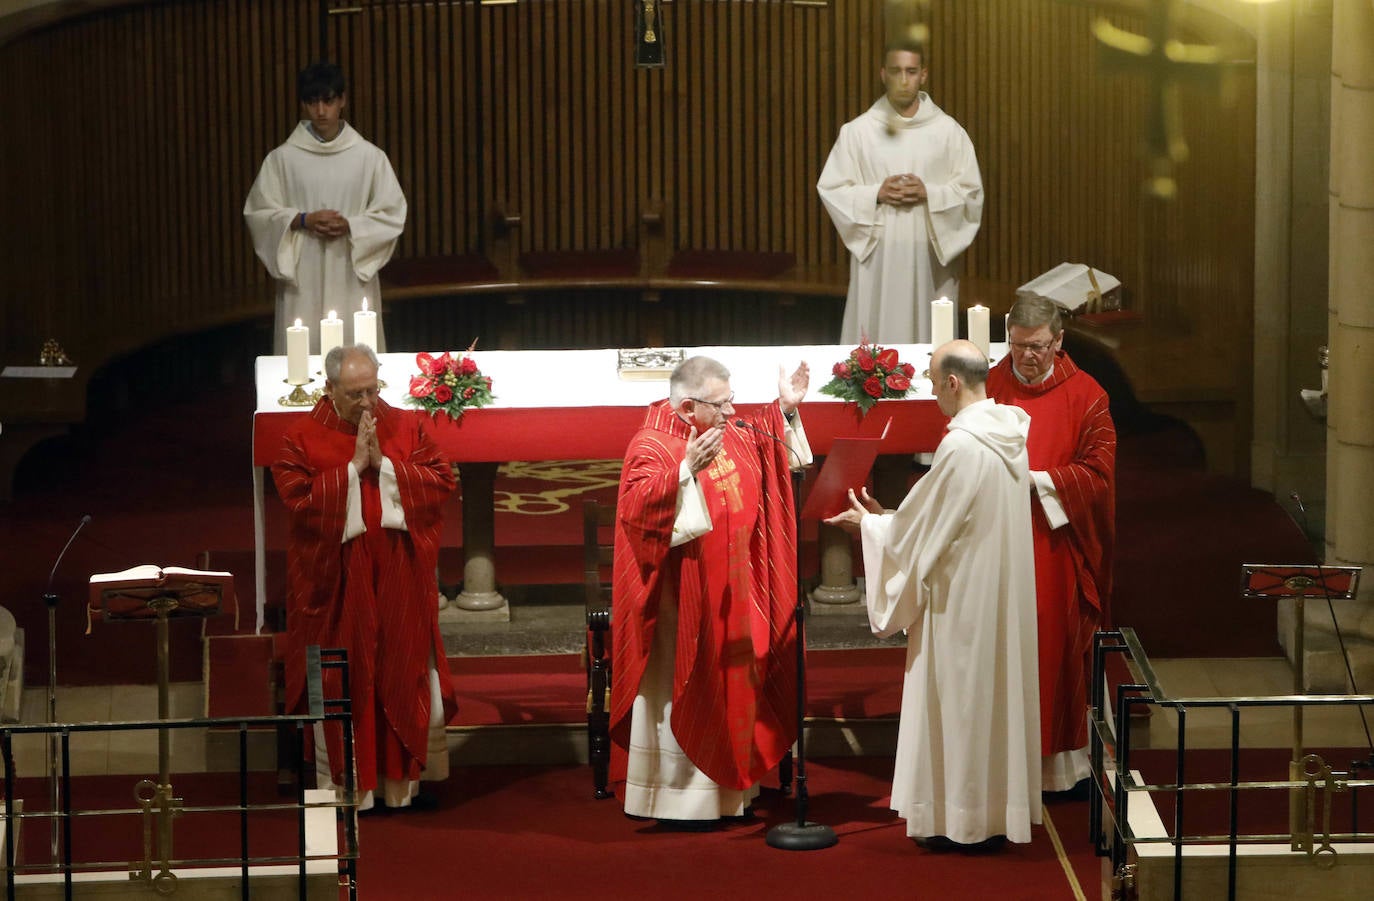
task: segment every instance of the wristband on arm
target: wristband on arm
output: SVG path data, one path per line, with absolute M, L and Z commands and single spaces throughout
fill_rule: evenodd
M 301 212 L 299 218 L 299 223 L 298 228 L 301 230 L 305 230 L 307 226 L 306 225 L 306 220 L 307 212 Z

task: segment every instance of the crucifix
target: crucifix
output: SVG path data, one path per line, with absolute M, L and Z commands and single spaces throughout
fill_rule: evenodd
M 1231 64 L 1224 61 L 1221 47 L 1201 44 L 1186 44 L 1171 35 L 1178 0 L 1151 0 L 1147 13 L 1147 33 L 1142 35 L 1120 29 L 1100 17 L 1093 23 L 1093 31 L 1099 45 L 1103 69 L 1146 74 L 1151 84 L 1145 139 L 1150 168 L 1147 190 L 1156 197 L 1169 200 L 1177 193 L 1173 167 L 1187 159 L 1188 149 L 1181 127 L 1178 91 L 1179 84 L 1186 81 L 1216 90 Z

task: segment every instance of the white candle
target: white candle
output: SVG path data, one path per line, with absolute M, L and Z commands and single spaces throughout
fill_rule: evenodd
M 354 344 L 365 344 L 376 351 L 377 319 L 376 312 L 368 309 L 368 302 L 366 298 L 362 300 L 363 309 L 354 313 Z
M 320 321 L 320 348 L 322 364 L 325 356 L 334 348 L 340 346 L 344 343 L 343 336 L 343 321 L 337 317 L 336 312 L 331 310 L 326 318 Z
M 977 346 L 985 357 L 989 355 L 990 349 L 990 312 L 987 307 L 980 305 L 975 305 L 968 310 L 967 317 L 967 328 L 969 340 Z
M 288 358 L 287 375 L 287 383 L 294 385 L 302 385 L 310 382 L 308 374 L 309 329 L 301 324 L 301 319 L 295 319 L 295 325 L 287 328 L 287 354 Z
M 944 296 L 931 303 L 931 340 L 932 350 L 954 339 L 954 304 Z

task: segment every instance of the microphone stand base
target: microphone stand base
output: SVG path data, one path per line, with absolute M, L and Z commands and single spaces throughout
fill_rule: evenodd
M 793 821 L 776 825 L 767 832 L 766 841 L 770 847 L 792 851 L 808 851 L 825 849 L 837 844 L 838 837 L 832 828 L 823 824 L 808 822 L 801 824 Z

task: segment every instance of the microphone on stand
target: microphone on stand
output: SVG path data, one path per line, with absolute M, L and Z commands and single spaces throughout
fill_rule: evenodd
M 56 665 L 56 612 L 60 597 L 52 591 L 56 573 L 65 554 L 81 531 L 93 518 L 89 513 L 82 518 L 57 557 L 51 570 L 43 599 L 48 611 L 49 665 L 48 704 L 48 723 L 57 724 L 56 709 L 57 674 Z M 60 790 L 58 756 L 58 743 L 56 734 L 50 732 L 47 737 L 51 810 L 54 814 L 51 825 L 51 836 L 50 847 L 54 864 L 60 860 L 60 829 L 63 819 L 55 815 L 60 809 L 61 794 Z
M 802 469 L 807 465 L 801 459 L 798 453 L 784 441 L 775 435 L 748 422 L 744 418 L 733 419 L 733 425 L 739 428 L 745 428 L 769 438 L 784 448 L 792 457 L 796 462 L 795 468 Z
M 808 820 L 809 798 L 806 764 L 805 733 L 806 679 L 804 586 L 801 574 L 800 546 L 801 534 L 801 506 L 800 491 L 806 464 L 801 460 L 800 455 L 775 435 L 748 422 L 742 418 L 731 420 L 736 427 L 749 429 L 774 440 L 798 461 L 791 473 L 794 524 L 796 537 L 795 560 L 797 581 L 794 614 L 796 657 L 796 720 L 797 736 L 795 742 L 795 822 L 785 822 L 772 827 L 766 835 L 766 842 L 770 847 L 798 851 L 820 850 L 835 845 L 839 839 L 833 829 L 826 825 Z
M 57 557 L 50 572 L 44 597 L 51 597 L 56 598 L 52 594 L 52 588 L 56 573 L 65 554 L 85 525 L 91 522 L 93 517 L 89 514 L 85 514 L 82 518 Z

